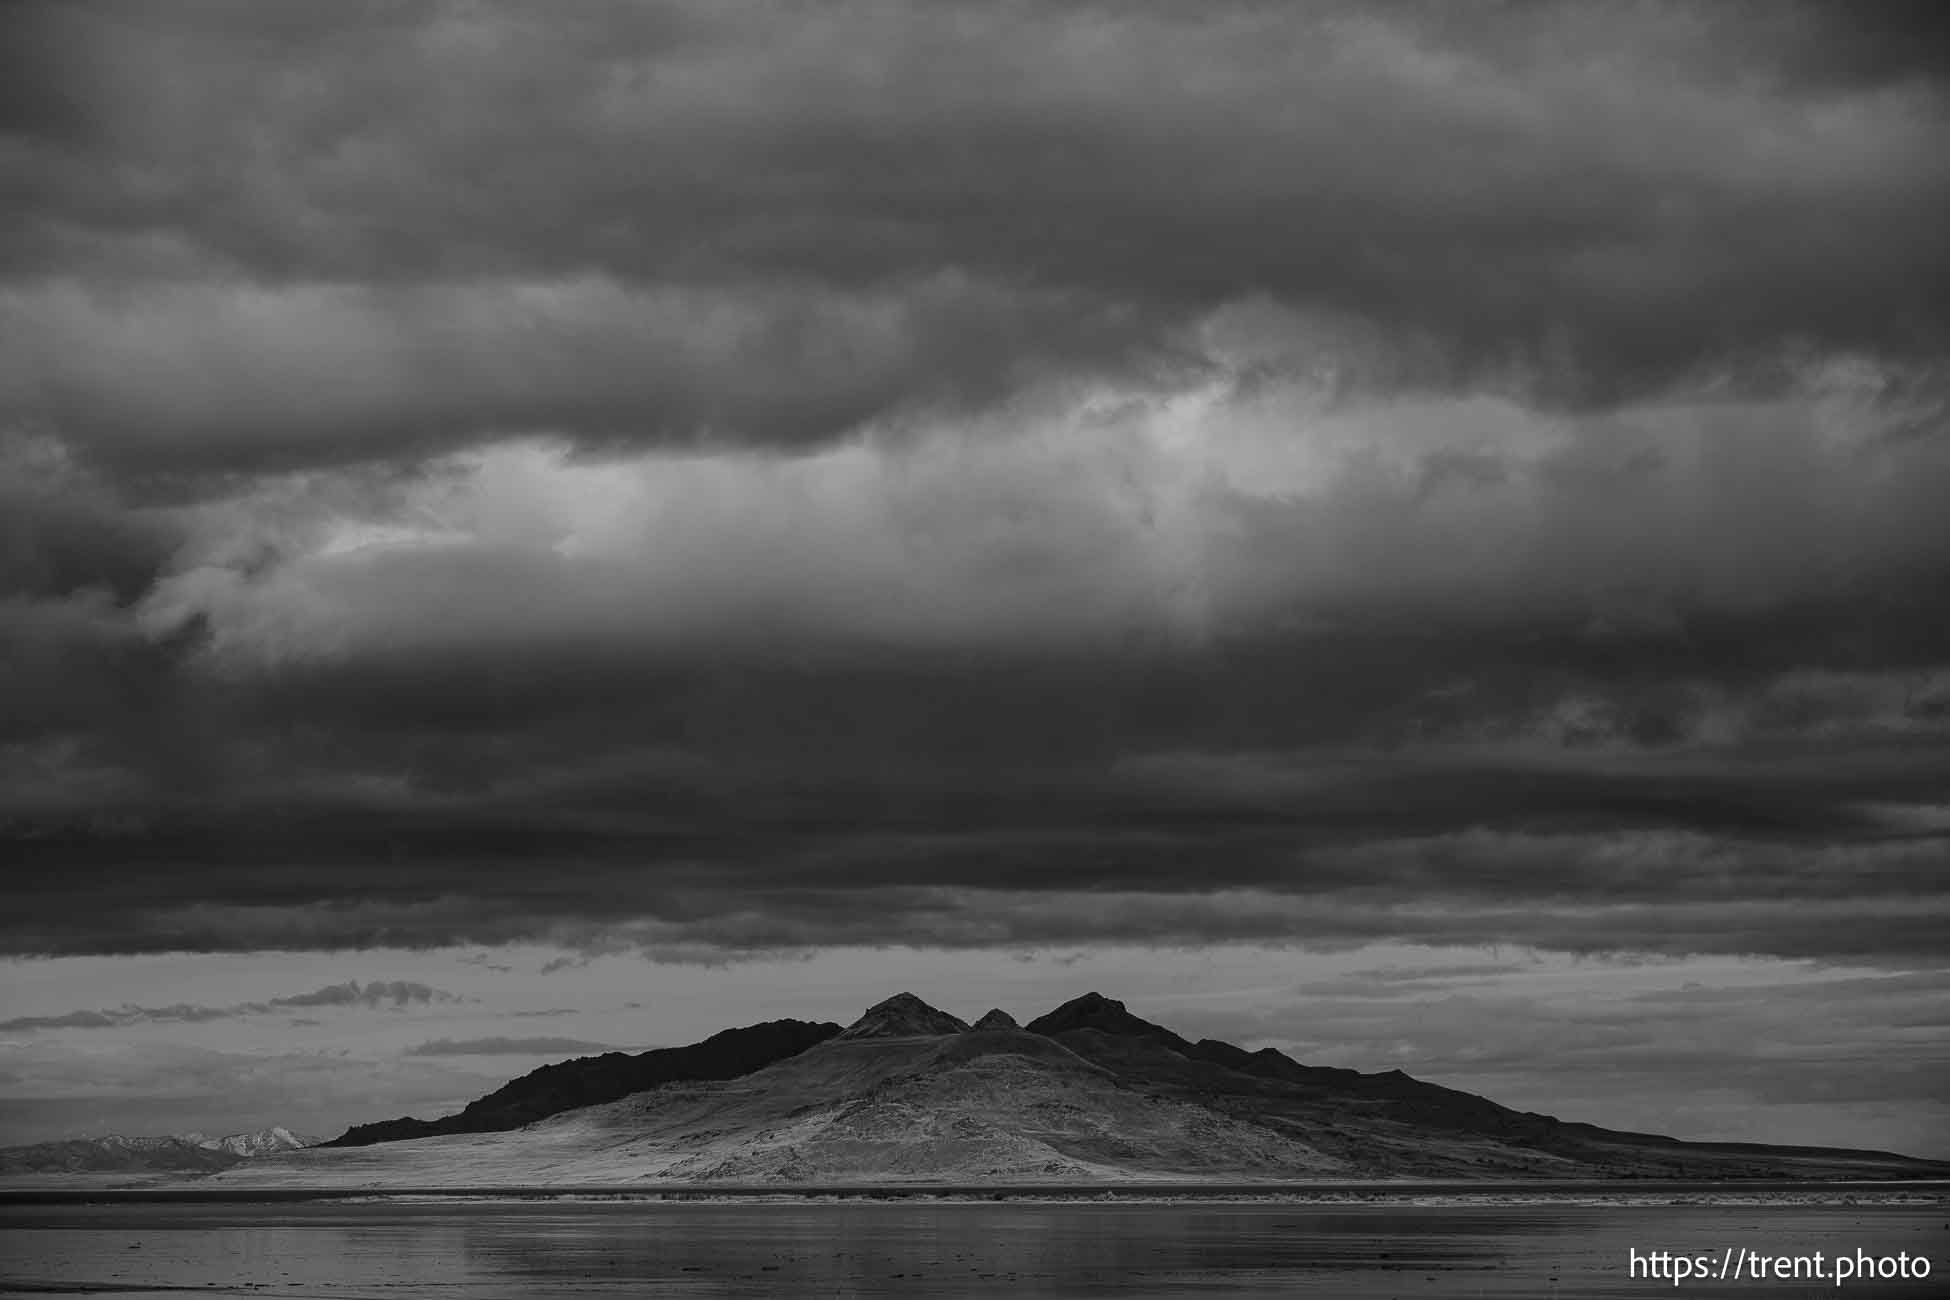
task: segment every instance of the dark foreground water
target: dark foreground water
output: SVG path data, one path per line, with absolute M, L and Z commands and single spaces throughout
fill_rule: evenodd
M 1710 1295 L 1733 1297 L 1950 1295 L 1950 1206 L 1938 1199 L 1902 1204 L 1667 1204 L 1567 1197 L 1562 1203 L 1351 1204 L 794 1202 L 694 1203 L 574 1201 L 44 1205 L 0 1205 L 0 1295 L 101 1294 L 136 1297 L 205 1294 L 518 1300 L 558 1296 L 1155 1296 L 1544 1297 Z M 1628 1275 L 1629 1251 L 1724 1257 L 1727 1250 L 1923 1257 L 1934 1267 L 1929 1280 L 1673 1283 Z

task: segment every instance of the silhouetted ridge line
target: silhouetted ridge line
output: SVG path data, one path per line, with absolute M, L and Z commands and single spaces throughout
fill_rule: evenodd
M 323 1147 L 351 1147 L 440 1135 L 512 1130 L 557 1113 L 615 1100 L 669 1082 L 733 1079 L 797 1054 L 840 1033 L 839 1025 L 786 1019 L 722 1031 L 699 1043 L 632 1054 L 616 1052 L 543 1066 L 474 1101 L 457 1114 L 430 1121 L 410 1117 L 355 1126 Z
M 1123 1003 L 1092 991 L 1029 1023 L 1027 1030 L 1061 1040 L 1080 1055 L 1127 1078 L 1170 1083 L 1207 1095 L 1262 1094 L 1268 1085 L 1290 1095 L 1295 1087 L 1301 1096 L 1332 1097 L 1359 1107 L 1366 1117 L 1460 1133 L 1520 1139 L 1547 1148 L 1567 1127 L 1550 1117 L 1512 1110 L 1474 1094 L 1418 1080 L 1397 1069 L 1369 1074 L 1345 1068 L 1305 1066 L 1271 1047 L 1251 1052 L 1221 1040 L 1203 1039 L 1196 1043 L 1130 1013 Z M 1247 1085 L 1240 1075 L 1267 1082 L 1261 1088 Z
M 1089 1030 L 1124 1037 L 1136 1037 L 1152 1039 L 1188 1053 L 1193 1049 L 1189 1042 L 1171 1031 L 1131 1014 L 1122 1003 L 1093 991 L 1064 1003 L 1050 1012 L 1029 1022 L 1024 1028 L 1029 1032 L 1052 1036 L 1072 1031 Z

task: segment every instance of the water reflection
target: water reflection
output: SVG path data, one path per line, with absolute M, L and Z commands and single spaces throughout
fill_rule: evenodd
M 1765 1250 L 1854 1249 L 1931 1254 L 1950 1275 L 1950 1235 L 1943 1206 L 1400 1206 L 832 1203 L 373 1203 L 267 1206 L 121 1205 L 0 1209 L 0 1290 L 29 1295 L 36 1286 L 164 1296 L 183 1288 L 352 1300 L 370 1296 L 450 1296 L 497 1300 L 560 1295 L 797 1296 L 951 1296 L 989 1291 L 1030 1296 L 1571 1296 L 1648 1294 L 1648 1284 L 1625 1273 L 1627 1248 L 1718 1252 L 1728 1244 Z M 1850 1296 L 1934 1294 L 1929 1284 L 1850 1286 Z M 1748 1283 L 1742 1297 L 1808 1295 L 1807 1283 L 1772 1288 Z

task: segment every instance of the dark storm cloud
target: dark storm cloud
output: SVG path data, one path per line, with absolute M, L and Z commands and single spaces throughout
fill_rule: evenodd
M 1785 40 L 1782 74 L 1816 86 L 1851 87 L 1920 83 L 1941 85 L 1950 78 L 1950 18 L 1932 0 L 1891 0 L 1870 7 L 1835 0 L 1821 22 L 1801 23 L 1787 6 L 1747 5 L 1730 20 L 1741 25 L 1779 23 L 1774 32 Z
M 78 1011 L 53 1015 L 17 1017 L 0 1022 L 0 1031 L 112 1028 L 145 1023 L 200 1023 L 290 1009 L 403 1007 L 460 1001 L 456 996 L 420 982 L 395 980 L 362 983 L 353 980 L 305 993 L 266 1000 L 221 1005 L 174 1004 L 166 1006 L 134 1006 Z
M 54 419 L 99 453 L 158 468 L 372 459 L 539 425 L 603 441 L 714 436 L 803 444 L 913 405 L 988 401 L 1052 371 L 1154 367 L 1206 311 L 1248 297 L 1350 313 L 1429 344 L 1405 377 L 1424 384 L 1492 372 L 1558 398 L 1600 401 L 1678 376 L 1774 363 L 1783 347 L 1859 347 L 1933 357 L 1943 342 L 1950 269 L 1937 229 L 1950 189 L 1943 83 L 1899 22 L 1837 7 L 1769 6 L 1760 11 L 1579 5 L 1475 10 L 1466 23 L 1427 6 L 1138 8 L 851 4 L 784 13 L 763 5 L 579 6 L 567 11 L 413 5 L 312 20 L 257 5 L 16 7 L 20 63 L 69 67 L 74 90 L 26 80 L 14 108 L 26 197 L 7 244 L 18 251 L 3 307 L 18 352 L 5 400 Z
M 684 445 L 731 438 L 799 445 L 837 436 L 887 412 L 922 405 L 956 408 L 989 405 L 1040 376 L 1073 379 L 1149 366 L 1182 369 L 1145 315 L 1058 292 L 1008 292 L 947 272 L 905 285 L 856 289 L 763 285 L 631 288 L 600 278 L 409 287 L 331 285 L 259 290 L 201 284 L 100 294 L 79 286 L 0 292 L 0 328 L 20 340 L 28 380 L 13 404 L 49 417 L 94 453 L 130 473 L 215 477 L 339 461 L 410 459 L 500 434 L 538 429 L 568 431 L 592 447 L 646 441 Z
M 660 5 L 304 7 L 215 3 L 15 5 L 2 109 L 10 177 L 0 278 L 0 834 L 9 850 L 0 950 L 51 954 L 548 941 L 705 957 L 833 944 L 1421 940 L 1924 962 L 1945 953 L 1950 771 L 1950 440 L 1943 421 L 1950 109 L 1927 13 L 1825 6 L 1264 6 Z
M 736 765 L 670 780 L 653 766 L 623 767 L 615 784 L 527 792 L 478 772 L 463 798 L 432 798 L 417 814 L 357 807 L 240 809 L 205 825 L 151 823 L 117 838 L 87 831 L 37 840 L 23 895 L 3 931 L 15 951 L 93 952 L 448 944 L 535 941 L 705 956 L 888 941 L 954 946 L 1238 940 L 1514 942 L 1570 951 L 1730 952 L 1902 962 L 1940 960 L 1950 913 L 1943 872 L 1950 821 L 1930 799 L 1945 779 L 1940 743 L 1926 750 L 1695 759 L 1603 753 L 1588 760 L 1461 751 L 1447 757 L 1317 756 L 1310 759 L 1167 757 L 1121 763 L 1112 775 L 1050 768 L 1009 778 L 979 770 L 815 778 Z M 163 889 L 135 889 L 137 867 Z
M 200 728 L 186 710 L 187 694 L 179 671 L 196 633 L 191 623 L 158 638 L 136 624 L 133 608 L 171 568 L 188 534 L 167 512 L 133 508 L 74 466 L 65 446 L 52 437 L 11 436 L 0 427 L 0 784 L 8 793 L 0 802 L 80 803 L 121 796 L 149 779 L 168 786 L 198 770 L 194 742 Z M 50 743 L 62 754 L 58 765 L 45 761 Z
M 1950 568 L 1923 501 L 1939 477 L 1933 437 L 1875 453 L 1901 474 L 1820 475 L 1801 444 L 1723 418 L 1712 428 L 1720 468 L 1587 483 L 1560 456 L 1412 510 L 1419 475 L 1338 490 L 1316 505 L 1243 498 L 1219 550 L 1186 566 L 1230 577 L 1266 608 L 1205 603 L 1206 625 L 1174 628 L 1180 562 L 1172 534 L 1124 520 L 1186 510 L 1165 493 L 1132 509 L 1096 483 L 1173 477 L 1142 460 L 1071 461 L 909 460 L 894 475 L 863 454 L 803 483 L 768 465 L 561 468 L 523 455 L 469 491 L 591 497 L 628 532 L 562 535 L 526 515 L 506 539 L 465 533 L 334 557 L 280 523 L 237 530 L 290 557 L 179 565 L 123 626 L 191 630 L 193 652 L 169 680 L 201 722 L 200 779 L 75 788 L 58 729 L 27 749 L 67 799 L 10 791 L 18 899 L 0 930 L 15 952 L 93 952 L 553 941 L 705 954 L 901 939 L 948 944 L 1240 938 L 1509 940 L 1580 951 L 1740 952 L 1914 960 L 1942 952 L 1949 617 L 1924 575 Z M 1739 498 L 1749 470 L 1768 471 L 1773 494 L 1728 523 L 1714 508 Z M 989 563 L 993 518 L 1009 519 L 1008 548 Z M 1616 598 L 1599 585 L 1621 571 L 1639 585 Z M 637 533 L 639 512 L 671 530 Z
M 0 441 L 0 557 L 0 599 L 54 601 L 95 595 L 121 605 L 135 600 L 168 570 L 170 557 L 184 539 L 181 528 L 159 515 L 129 510 L 67 467 L 60 444 L 45 438 Z

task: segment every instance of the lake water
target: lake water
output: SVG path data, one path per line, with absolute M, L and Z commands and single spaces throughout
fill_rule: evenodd
M 1135 1296 L 1562 1297 L 1663 1295 L 1921 1297 L 1950 1294 L 1950 1205 L 1938 1197 L 1864 1204 L 1660 1204 L 1644 1198 L 1507 1204 L 1101 1203 L 501 1201 L 352 1201 L 270 1204 L 0 1205 L 0 1293 L 179 1297 L 187 1289 L 207 1294 L 520 1300 L 558 1296 Z M 1684 1286 L 1628 1276 L 1629 1250 L 1721 1255 L 1729 1248 L 1784 1254 L 1855 1252 L 1930 1258 L 1935 1276 L 1922 1281 L 1692 1283 Z

